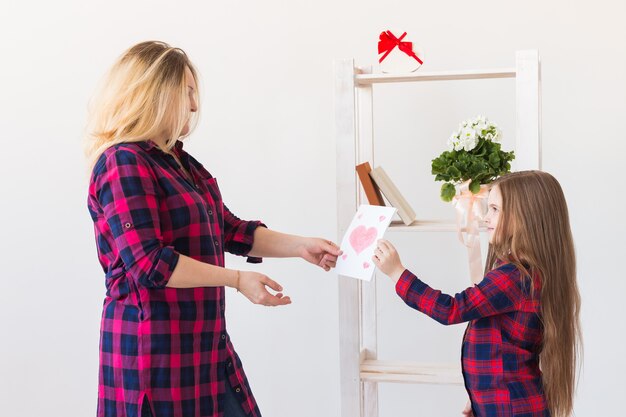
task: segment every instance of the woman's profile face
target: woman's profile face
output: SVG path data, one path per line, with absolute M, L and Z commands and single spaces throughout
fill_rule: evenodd
M 191 113 L 197 111 L 196 92 L 197 86 L 193 75 L 189 67 L 185 67 L 185 77 L 187 86 L 189 111 Z M 189 133 L 190 126 L 189 125 L 189 120 L 192 114 L 189 114 L 189 117 L 181 133 L 181 137 Z

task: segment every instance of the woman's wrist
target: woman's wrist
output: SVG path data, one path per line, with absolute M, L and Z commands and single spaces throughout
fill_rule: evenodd
M 239 293 L 240 289 L 240 286 L 241 274 L 239 270 L 227 270 L 227 279 L 226 286 L 236 289 Z
M 304 258 L 304 256 L 306 252 L 306 247 L 308 238 L 306 237 L 293 235 L 293 256 L 296 257 Z
M 241 274 L 239 270 L 236 270 L 236 277 L 235 288 L 237 292 L 240 292 L 240 282 Z

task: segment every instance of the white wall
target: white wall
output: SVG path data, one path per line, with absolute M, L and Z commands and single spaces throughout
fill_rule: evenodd
M 0 9 L 0 130 L 2 137 L 0 161 L 0 416 L 90 416 L 96 411 L 98 328 L 104 289 L 102 273 L 97 262 L 92 226 L 86 207 L 86 181 L 80 145 L 87 100 L 104 71 L 125 48 L 145 39 L 160 39 L 186 49 L 202 75 L 202 122 L 185 147 L 219 179 L 226 203 L 242 217 L 263 219 L 268 225 L 282 231 L 335 238 L 335 145 L 333 133 L 333 60 L 354 57 L 358 65 L 374 64 L 377 32 L 388 27 L 403 28 L 427 51 L 423 70 L 511 67 L 516 49 L 539 48 L 543 67 L 543 167 L 557 176 L 566 191 L 578 254 L 585 341 L 585 361 L 576 406 L 577 416 L 623 416 L 626 364 L 624 353 L 625 280 L 622 264 L 626 231 L 622 177 L 626 135 L 622 123 L 626 110 L 625 6 L 623 0 L 573 1 L 336 1 L 270 0 L 262 2 L 72 1 L 40 2 L 4 0 Z M 268 260 L 257 268 L 228 257 L 229 265 L 260 269 L 282 283 L 295 302 L 287 308 L 267 309 L 249 304 L 239 295 L 228 292 L 228 325 L 265 416 L 339 416 L 337 292 L 336 277 L 294 260 Z M 443 144 L 460 119 L 475 115 L 475 99 L 483 89 L 460 90 L 452 83 L 419 93 L 437 110 L 426 116 L 406 104 L 406 92 L 395 89 L 385 99 L 397 120 L 418 121 Z M 384 417 L 416 415 L 453 394 L 443 390 L 391 385 L 382 388 L 381 407 Z M 388 292 L 381 320 L 385 320 L 384 334 L 398 341 L 381 345 L 390 354 L 412 355 L 413 338 L 400 337 L 415 323 L 428 321 L 401 308 Z M 512 124 L 512 116 L 501 108 L 510 108 L 512 88 L 488 90 L 489 115 L 505 127 Z M 432 267 L 420 268 L 429 240 L 402 243 L 405 262 L 424 274 Z M 452 343 L 443 350 L 456 353 L 459 329 L 436 328 L 436 340 L 422 340 L 423 344 Z M 399 124 L 379 127 L 390 138 L 409 137 L 413 126 Z M 395 173 L 402 189 L 412 189 L 409 175 L 429 177 L 428 170 Z M 464 285 L 464 278 L 447 281 L 434 276 L 430 281 L 452 291 Z M 410 168 L 412 155 L 398 154 L 398 167 Z M 387 146 L 382 163 L 392 167 L 393 148 Z M 396 309 L 407 321 L 388 319 Z M 464 267 L 461 250 L 453 270 Z M 450 404 L 453 416 L 464 404 Z M 462 392 L 454 391 L 454 401 L 462 401 Z M 392 287 L 381 282 L 381 295 Z

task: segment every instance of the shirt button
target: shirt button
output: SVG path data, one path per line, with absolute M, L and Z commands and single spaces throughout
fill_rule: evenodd
M 229 368 L 232 367 L 232 362 L 229 361 L 227 364 L 227 365 Z
M 126 228 L 130 228 L 132 226 L 131 223 L 128 222 L 124 224 L 125 229 Z
M 214 242 L 215 246 L 219 246 L 219 243 L 216 239 Z
M 221 338 L 223 339 L 221 340 L 225 340 L 226 336 L 225 334 L 222 334 Z
M 238 393 L 241 391 L 241 388 L 238 387 L 234 390 Z
M 213 215 L 213 211 L 211 210 L 209 210 L 208 213 L 209 215 Z

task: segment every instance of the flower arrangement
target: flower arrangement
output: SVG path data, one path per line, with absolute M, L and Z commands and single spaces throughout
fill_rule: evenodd
M 452 201 L 456 193 L 456 185 L 469 180 L 469 190 L 474 194 L 479 193 L 481 184 L 488 184 L 498 177 L 510 171 L 510 163 L 515 157 L 513 151 L 505 152 L 501 150 L 501 140 L 502 134 L 495 124 L 489 121 L 483 115 L 463 121 L 460 125 L 458 131 L 453 133 L 448 142 L 449 149 L 436 158 L 432 160 L 432 174 L 436 176 L 434 181 L 445 181 L 441 188 L 441 199 L 447 202 Z

